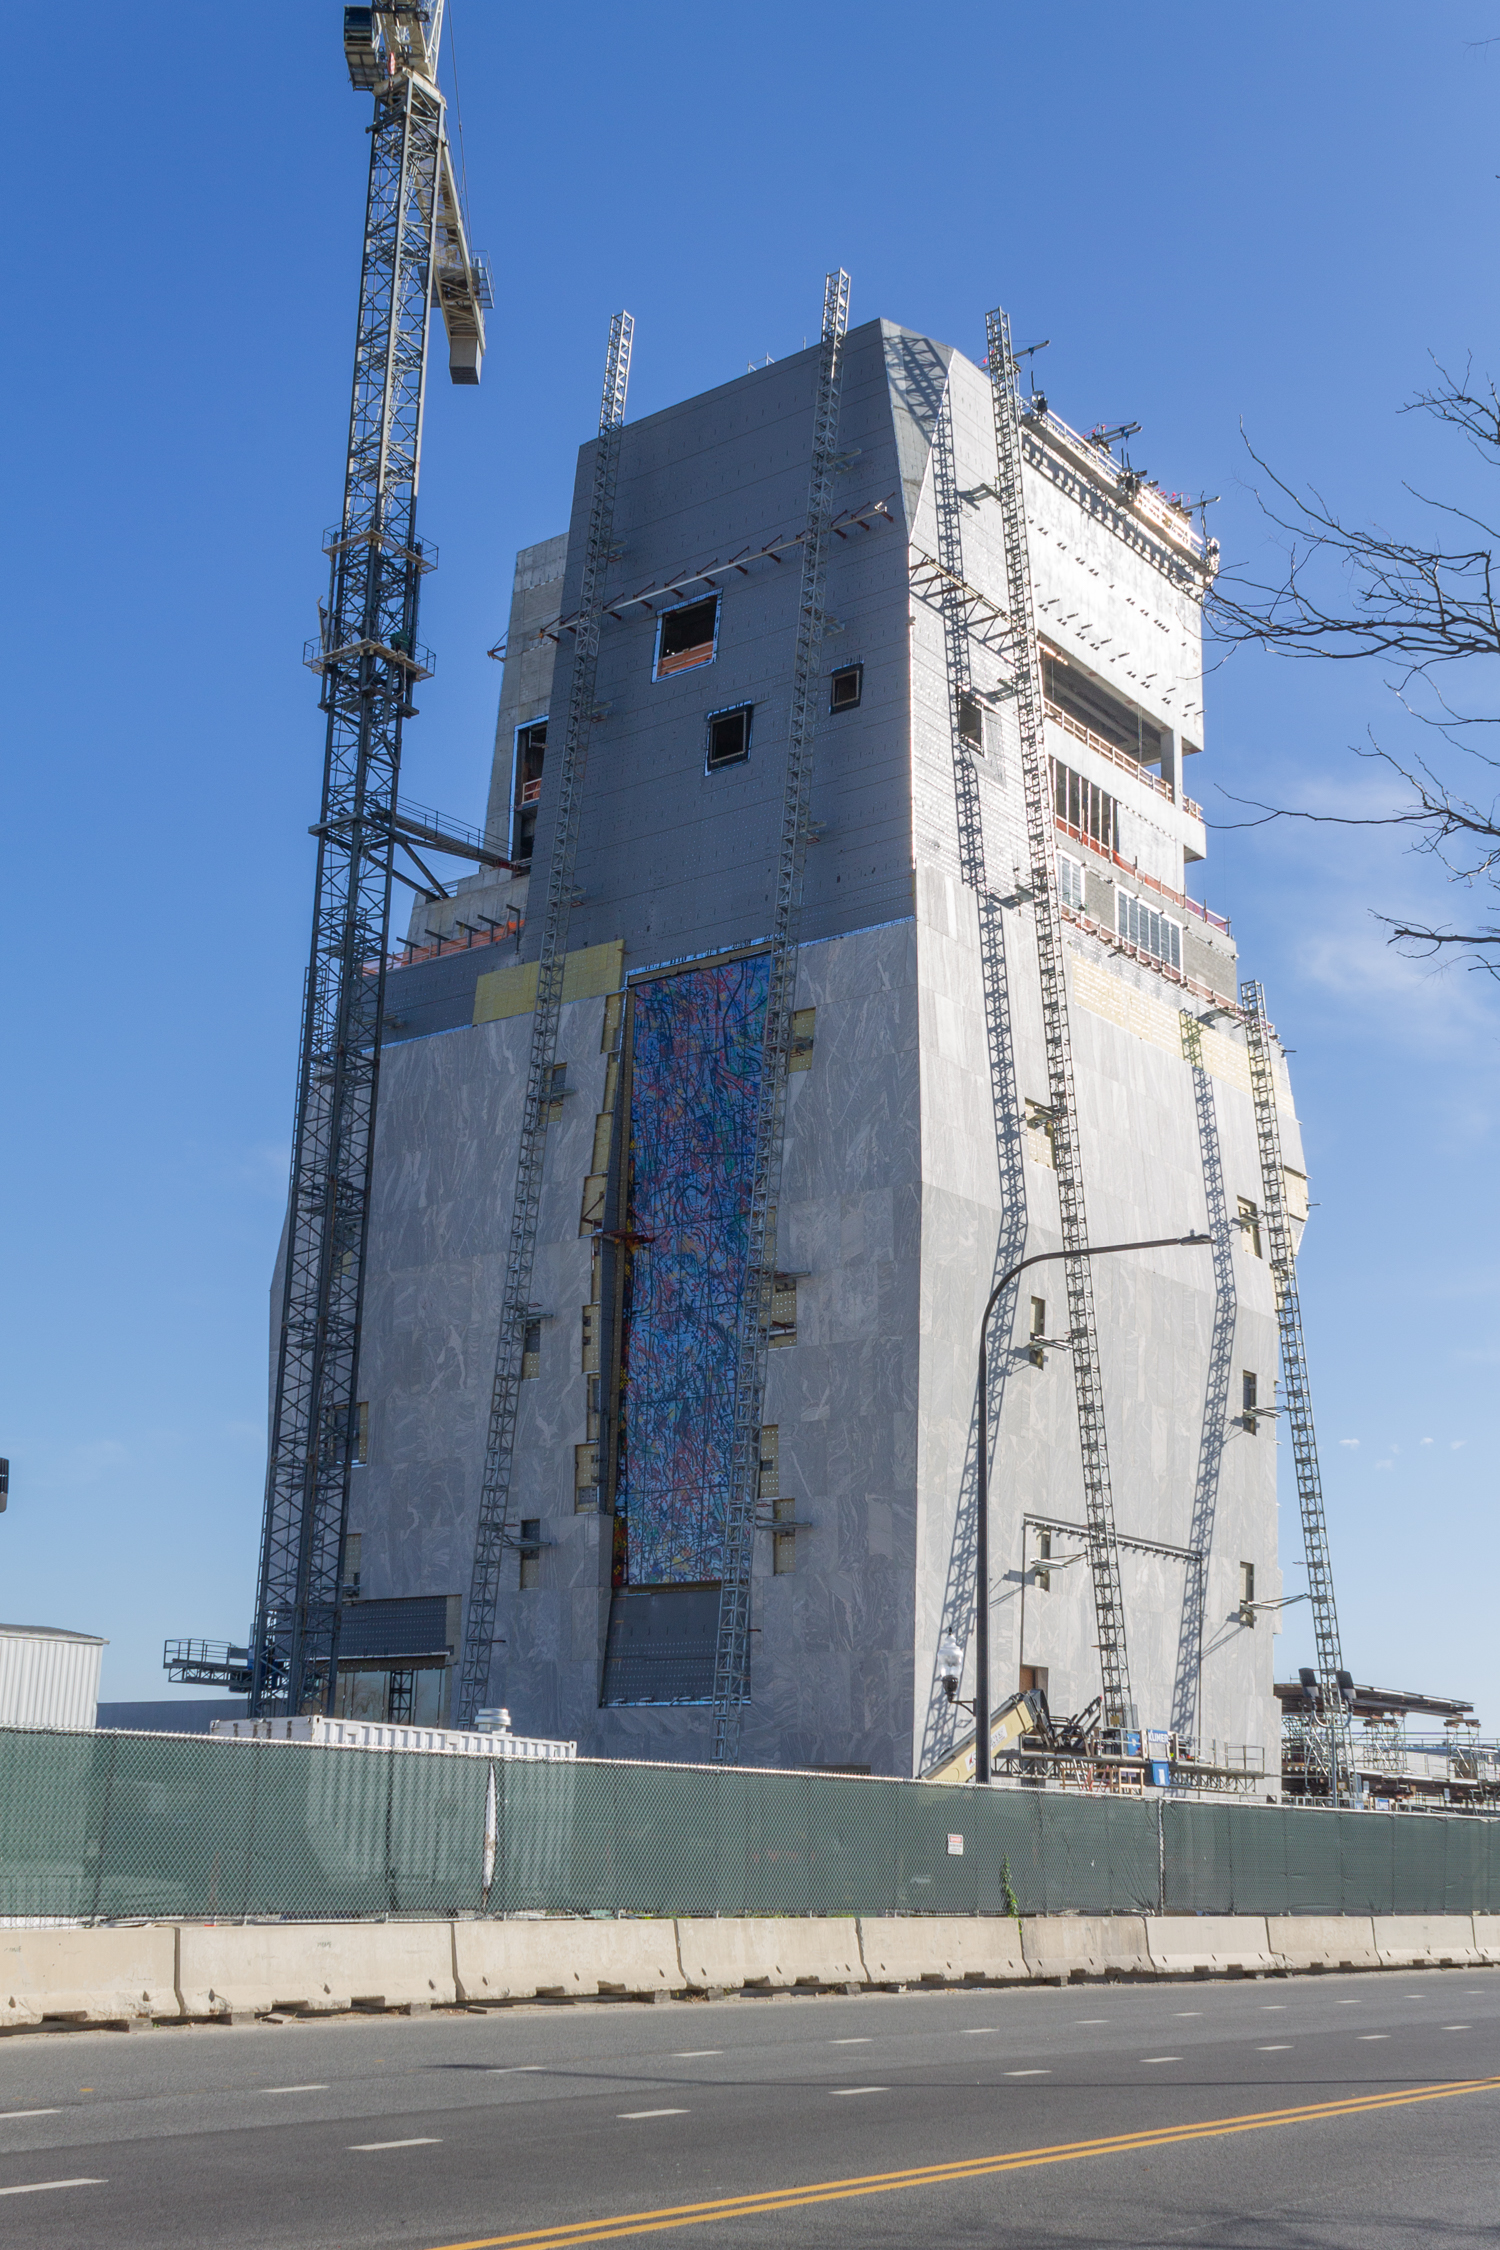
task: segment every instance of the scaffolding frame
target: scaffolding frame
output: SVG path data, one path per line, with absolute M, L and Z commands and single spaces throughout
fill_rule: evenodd
M 726 1497 L 713 1689 L 711 1757 L 715 1763 L 734 1764 L 738 1758 L 743 1708 L 749 1697 L 752 1572 L 759 1486 L 760 1435 L 776 1266 L 776 1214 L 781 1175 L 805 862 L 809 836 L 814 734 L 813 672 L 825 628 L 825 591 L 850 280 L 842 269 L 826 276 L 812 436 L 809 496 L 802 552 L 780 836 L 748 1217 L 745 1296 L 738 1341 L 730 1482 Z
M 601 715 L 596 707 L 597 667 L 633 339 L 633 317 L 623 309 L 611 321 L 586 531 L 566 724 L 555 776 L 555 817 L 538 959 L 537 982 L 505 1278 L 460 1670 L 457 1725 L 466 1727 L 487 1703 L 504 1556 L 516 1543 L 511 1528 L 514 1459 L 526 1321 L 533 1316 L 531 1297 L 549 1115 L 590 734 Z
M 987 315 L 987 340 L 997 458 L 995 493 L 1000 505 L 1011 625 L 1012 686 L 1020 741 L 1029 858 L 1062 1242 L 1069 1254 L 1064 1265 L 1083 1477 L 1088 1550 L 1097 1622 L 1104 1723 L 1117 1728 L 1133 1723 L 1126 1627 L 1108 1455 L 1094 1294 L 1088 1257 L 1088 1232 L 1068 1013 L 1064 929 L 1055 869 L 1053 813 L 1030 570 L 1023 477 L 1022 398 L 1008 315 L 998 307 Z

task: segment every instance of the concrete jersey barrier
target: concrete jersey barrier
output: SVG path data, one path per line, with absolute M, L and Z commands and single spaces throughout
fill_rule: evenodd
M 1271 1951 L 1265 1918 L 1249 1916 L 1176 1916 L 1144 1918 L 1146 1945 L 1152 1967 L 1166 1975 L 1273 1972 L 1278 1965 Z
M 1440 1916 L 1386 1916 L 1374 1918 L 1375 1940 L 1380 1966 L 1392 1968 L 1451 1965 L 1460 1966 L 1480 1965 L 1482 1956 L 1475 1944 L 1473 1916 L 1446 1915 Z
M 1278 1969 L 1304 1973 L 1322 1970 L 1375 1970 L 1381 1966 L 1371 1916 L 1347 1916 L 1268 1917 L 1266 1926 L 1270 1948 Z
M 457 1922 L 453 1926 L 454 1967 L 458 1998 L 469 2003 L 548 1996 L 642 1995 L 680 1991 L 686 1983 L 680 1966 L 675 1925 L 672 1921 Z
M 455 2003 L 452 1923 L 387 1923 L 237 1925 L 179 1924 L 177 1988 L 183 2014 L 194 2018 L 286 2009 L 306 2013 L 338 2012 L 360 2003 L 395 2008 Z
M 174 1979 L 176 1932 L 171 1924 L 121 1928 L 0 1928 L 0 2028 L 34 2026 L 49 2018 L 86 2023 L 143 2021 L 180 2014 Z
M 1480 1961 L 1488 1965 L 1500 1965 L 1500 1915 L 1475 1914 L 1471 1917 L 1476 1953 Z
M 860 1950 L 858 1924 L 851 1918 L 767 1919 L 736 1918 L 679 1920 L 676 1926 L 679 1957 L 686 1987 L 696 1990 L 736 1990 L 746 1987 L 787 1988 L 798 1984 L 831 1985 L 863 1984 L 868 1981 Z
M 861 1917 L 857 1928 L 864 1968 L 871 1983 L 1027 1982 L 1030 1974 L 1015 1921 L 1008 1917 Z
M 1023 1918 L 1022 1945 L 1031 1974 L 1038 1979 L 1055 1979 L 1150 1976 L 1154 1973 L 1147 1947 L 1145 1919 L 1138 1915 L 1114 1916 L 1047 1916 Z

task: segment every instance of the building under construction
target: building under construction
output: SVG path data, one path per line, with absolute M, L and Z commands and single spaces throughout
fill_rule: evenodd
M 822 344 L 636 422 L 625 422 L 618 348 L 600 436 L 581 448 L 569 527 L 517 556 L 485 838 L 496 865 L 420 903 L 388 972 L 338 1653 L 340 1710 L 438 1720 L 505 1703 L 519 1729 L 609 1754 L 688 1759 L 728 1753 L 756 1763 L 922 1774 L 951 1757 L 973 1687 L 977 1328 L 995 1280 L 1033 1253 L 1208 1233 L 1212 1242 L 1034 1265 L 1000 1300 L 990 1334 L 990 1663 L 993 1699 L 1041 1686 L 1055 1715 L 1090 1705 L 1124 1728 L 1170 1730 L 1208 1766 L 1276 1769 L 1278 1280 L 1308 1205 L 1286 1066 L 1223 915 L 1201 902 L 1204 820 L 1188 789 L 1206 755 L 1199 612 L 1215 561 L 1188 507 L 957 350 L 881 319 L 845 331 L 837 303 Z M 943 1693 L 942 1645 L 965 1651 L 958 1704 Z

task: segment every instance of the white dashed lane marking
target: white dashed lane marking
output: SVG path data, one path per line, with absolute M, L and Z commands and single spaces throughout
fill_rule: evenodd
M 0 2188 L 0 2195 L 8 2196 L 85 2186 L 107 2184 L 102 2178 L 77 2177 L 73 2178 L 34 2182 Z
M 843 2097 L 865 2095 L 888 2091 L 888 2087 L 878 2086 L 833 2089 L 829 2090 L 837 2097 Z
M 441 2137 L 433 2136 L 426 2136 L 364 2144 L 350 2144 L 350 2152 L 378 2152 L 427 2145 L 440 2145 Z
M 677 2052 L 669 2059 L 698 2059 L 722 2055 L 723 2050 L 687 2050 Z
M 1143 2064 L 1161 2064 L 1181 2062 L 1183 2058 L 1173 2055 L 1162 2055 L 1158 2056 L 1141 2058 Z
M 0 2120 L 8 2120 L 62 2114 L 58 2108 L 39 2108 L 35 2109 L 0 2112 Z
M 295 2085 L 266 2088 L 259 2090 L 265 2094 L 294 2094 L 306 2092 L 328 2090 L 327 2083 L 310 2083 L 302 2085 Z
M 655 2108 L 647 2110 L 616 2114 L 623 2121 L 628 2121 L 689 2114 L 686 2108 Z
M 1378 2041 L 1388 2039 L 1391 2035 L 1383 2034 L 1369 2034 L 1365 2035 L 1358 2035 L 1361 2042 L 1365 2042 Z
M 1005 2076 L 1013 2078 L 1020 2078 L 1052 2074 L 1050 2070 L 1041 2068 L 1031 2068 L 1006 2071 Z

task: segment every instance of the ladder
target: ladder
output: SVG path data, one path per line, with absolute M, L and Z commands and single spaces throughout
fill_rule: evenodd
M 1336 1801 L 1351 1794 L 1350 1721 L 1342 1683 L 1343 1661 L 1292 1240 L 1287 1213 L 1270 1028 L 1262 985 L 1255 979 L 1240 983 L 1262 1182 L 1262 1216 L 1277 1299 L 1282 1390 L 1278 1403 L 1290 1430 L 1314 1626 L 1321 1711 L 1308 1721 L 1306 1738 L 1326 1755 L 1329 1794 Z
M 1170 1725 L 1184 1744 L 1197 1736 L 1208 1572 L 1227 1425 L 1237 1307 L 1232 1239 L 1212 1081 L 1204 1063 L 1201 1020 L 1184 1010 L 1179 1016 L 1183 1053 L 1191 1074 L 1210 1237 L 1215 1297 L 1203 1415 L 1188 1546 L 1197 1560 L 1187 1570 Z
M 1070 1041 L 1063 928 L 1055 871 L 1053 815 L 1032 599 L 1023 479 L 1020 387 L 1008 316 L 998 307 L 986 319 L 997 459 L 997 483 L 1006 563 L 1014 692 L 1019 732 L 1055 1163 L 1063 1248 L 1070 1253 L 1087 1252 L 1088 1236 Z M 1082 1464 L 1088 1549 L 1095 1602 L 1105 1727 L 1123 1727 L 1133 1723 L 1124 1609 L 1107 1450 L 1103 1391 L 1090 1263 L 1086 1255 L 1069 1255 L 1064 1263 Z
M 461 1663 L 457 1724 L 468 1727 L 488 1699 L 502 1561 L 513 1540 L 509 1521 L 525 1327 L 530 1305 L 553 1068 L 558 1034 L 590 729 L 596 720 L 595 694 L 605 578 L 612 542 L 616 488 L 633 338 L 633 318 L 623 310 L 611 322 L 575 629 L 574 657 L 565 727 L 555 779 L 555 821 L 545 896 L 526 1090 L 520 1131 L 513 1211 Z
M 1000 1190 L 1000 1217 L 993 1274 L 996 1278 L 1024 1256 L 1027 1227 L 1026 1184 L 1002 904 L 988 879 L 974 726 L 984 724 L 973 690 L 970 622 L 977 598 L 965 579 L 961 505 L 957 484 L 950 380 L 934 430 L 932 454 L 939 571 L 935 576 L 944 637 L 961 880 L 975 895 Z M 1007 1360 L 998 1350 L 989 1356 L 990 1398 L 978 1401 L 966 1456 L 959 1511 L 945 1584 L 940 1641 L 951 1636 L 963 1646 L 973 1619 L 982 1664 L 987 1658 L 988 1587 L 976 1590 L 983 1611 L 974 1616 L 977 1519 L 974 1506 L 978 1417 L 988 1415 L 988 1428 L 999 1421 Z M 943 1695 L 935 1662 L 921 1764 L 924 1773 L 953 1742 L 960 1706 Z
M 306 977 L 283 1285 L 250 1673 L 251 1713 L 332 1708 L 356 1399 L 402 731 L 416 681 L 430 676 L 431 660 L 415 643 L 420 578 L 434 564 L 415 534 L 430 303 L 442 305 L 456 381 L 477 383 L 484 338 L 479 273 L 467 249 L 446 143 L 443 99 L 436 82 L 441 5 L 423 16 L 394 6 L 365 12 L 345 37 L 355 86 L 375 91 L 342 519 L 325 541 L 332 576 L 324 631 L 305 659 L 320 676 L 327 724 L 310 961 Z
M 841 269 L 826 278 L 813 432 L 809 496 L 800 578 L 783 803 L 748 1218 L 745 1298 L 738 1341 L 733 1446 L 725 1513 L 713 1693 L 712 1759 L 730 1765 L 738 1760 L 742 1710 L 749 1693 L 751 1586 L 759 1484 L 760 1436 L 776 1255 L 776 1208 L 780 1185 L 805 857 L 808 840 L 815 722 L 813 670 L 825 628 L 825 582 L 850 283 Z

